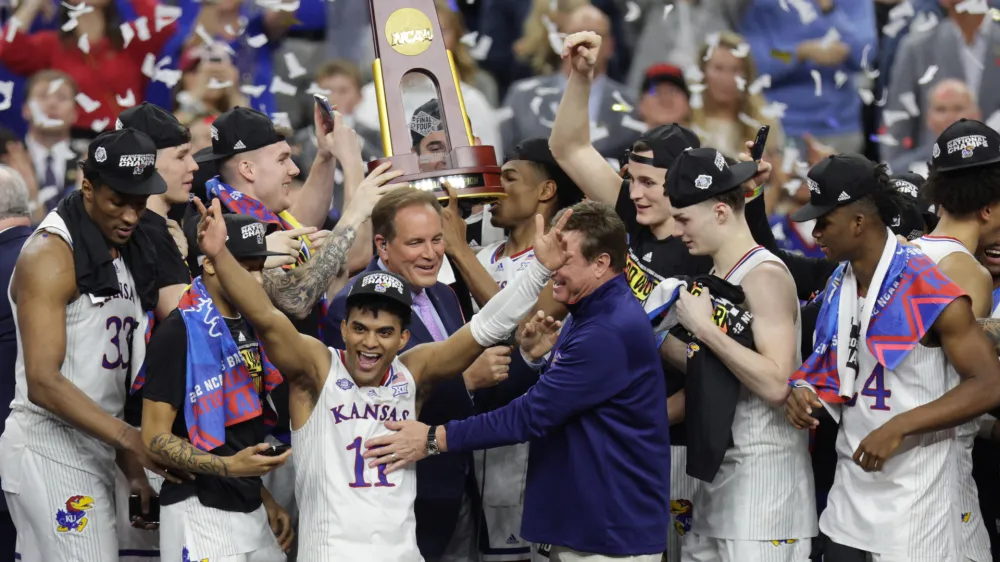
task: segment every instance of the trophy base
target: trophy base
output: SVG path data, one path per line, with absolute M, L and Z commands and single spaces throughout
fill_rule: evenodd
M 408 174 L 397 178 L 394 182 L 407 183 L 412 187 L 432 192 L 441 201 L 447 201 L 449 197 L 442 182 L 447 181 L 455 188 L 459 199 L 486 203 L 506 196 L 501 180 L 501 168 L 497 165 L 494 149 L 488 146 L 457 147 L 444 158 L 445 162 L 451 162 L 451 168 Z M 369 172 L 384 163 L 391 162 L 393 169 L 420 170 L 419 156 L 414 153 L 406 153 L 371 161 L 367 164 Z

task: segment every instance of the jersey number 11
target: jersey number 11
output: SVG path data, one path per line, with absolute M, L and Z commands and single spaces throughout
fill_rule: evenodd
M 348 485 L 353 488 L 361 488 L 370 487 L 373 485 L 366 481 L 364 475 L 366 467 L 365 460 L 362 456 L 362 439 L 359 435 L 345 449 L 355 451 L 355 461 L 354 468 L 355 480 Z M 377 466 L 378 480 L 374 485 L 376 487 L 392 487 L 396 486 L 388 481 L 385 472 L 386 465 L 382 464 Z

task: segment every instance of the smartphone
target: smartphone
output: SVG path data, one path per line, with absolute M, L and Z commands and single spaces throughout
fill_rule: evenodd
M 145 523 L 158 524 L 160 521 L 160 506 L 158 497 L 149 498 L 149 513 L 142 513 L 141 500 L 140 495 L 130 495 L 129 500 L 129 513 L 130 519 L 138 517 L 142 519 Z
M 282 445 L 273 445 L 268 449 L 262 452 L 258 453 L 263 456 L 274 457 L 280 456 L 290 449 L 292 447 L 289 445 L 280 444 Z
M 323 116 L 324 122 L 328 129 L 328 133 L 333 132 L 335 123 L 334 118 L 334 111 L 329 101 L 324 95 L 314 94 L 314 100 L 319 107 Z
M 759 130 L 754 140 L 754 144 L 751 155 L 753 160 L 759 162 L 762 158 L 770 128 L 770 125 L 764 125 Z

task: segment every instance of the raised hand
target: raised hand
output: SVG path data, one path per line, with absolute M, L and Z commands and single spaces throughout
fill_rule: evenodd
M 206 209 L 199 197 L 194 197 L 193 201 L 201 217 L 198 226 L 198 242 L 203 254 L 214 260 L 226 247 L 227 231 L 221 211 L 221 205 L 219 199 L 213 199 L 210 210 Z
M 387 183 L 405 174 L 400 170 L 389 170 L 392 164 L 387 162 L 380 165 L 370 172 L 357 188 L 344 214 L 358 213 L 363 221 L 371 215 L 373 208 L 383 195 L 394 189 L 408 185 L 404 183 Z
M 558 269 L 567 261 L 568 255 L 565 242 L 562 236 L 562 231 L 572 214 L 572 209 L 566 209 L 561 216 L 557 224 L 546 233 L 544 227 L 544 220 L 541 214 L 536 214 L 535 219 L 536 224 L 534 244 L 534 251 L 536 260 L 552 272 Z
M 520 336 L 520 350 L 527 360 L 534 362 L 541 358 L 553 348 L 558 338 L 562 323 L 550 316 L 546 316 L 544 311 L 539 310 L 533 318 L 522 328 Z
M 570 59 L 573 70 L 586 75 L 590 75 L 595 67 L 602 42 L 601 36 L 593 32 L 585 31 L 572 34 L 566 37 L 561 55 L 563 59 Z

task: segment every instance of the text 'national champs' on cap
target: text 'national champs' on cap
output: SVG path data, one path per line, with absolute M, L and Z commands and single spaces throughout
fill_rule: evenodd
M 931 166 L 935 171 L 944 172 L 987 165 L 1000 162 L 1000 135 L 986 124 L 979 121 L 968 119 L 960 119 L 943 131 L 933 145 Z
M 348 306 L 359 297 L 372 296 L 394 300 L 408 309 L 412 306 L 412 297 L 409 285 L 403 277 L 389 272 L 380 270 L 363 273 L 355 280 L 350 289 L 345 301 Z
M 167 188 L 166 182 L 155 169 L 157 149 L 152 139 L 136 129 L 124 128 L 124 129 L 102 133 L 89 144 L 88 151 L 89 166 L 97 172 L 103 182 L 117 192 L 128 195 L 155 195 L 164 193 Z

